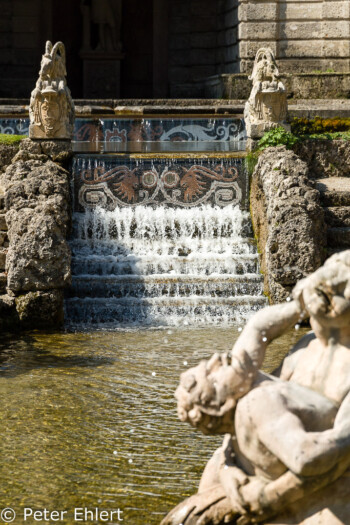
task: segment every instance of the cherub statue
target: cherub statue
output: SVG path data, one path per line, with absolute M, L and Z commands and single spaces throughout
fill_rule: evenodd
M 252 91 L 245 107 L 244 116 L 246 123 L 248 137 L 255 138 L 260 138 L 265 131 L 277 126 L 289 127 L 284 122 L 287 115 L 287 101 L 286 90 L 283 84 L 279 79 L 279 72 L 275 58 L 271 49 L 267 48 L 260 48 L 257 53 L 255 59 L 252 73 L 249 78 L 253 83 Z
M 243 525 L 251 523 L 297 523 L 330 525 L 350 522 L 350 250 L 330 257 L 323 267 L 298 283 L 293 292 L 294 300 L 262 310 L 250 320 L 235 345 L 230 356 L 214 356 L 208 361 L 184 373 L 176 394 L 180 419 L 186 421 L 206 433 L 229 433 L 222 446 L 209 462 L 203 474 L 197 494 L 184 501 L 163 520 L 162 525 L 201 525 L 221 525 L 228 523 Z M 282 365 L 279 378 L 258 371 L 269 343 L 305 316 L 309 316 L 313 332 L 302 338 Z M 326 508 L 334 510 L 336 518 L 331 512 L 325 516 Z
M 30 138 L 51 138 L 68 139 L 72 138 L 74 122 L 74 106 L 69 89 L 66 83 L 66 72 L 65 49 L 63 42 L 58 42 L 53 46 L 51 42 L 47 40 L 45 50 L 45 54 L 42 56 L 41 67 L 35 89 L 31 93 L 29 112 L 30 120 L 29 134 Z

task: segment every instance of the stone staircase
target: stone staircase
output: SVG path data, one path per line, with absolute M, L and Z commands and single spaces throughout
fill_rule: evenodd
M 6 293 L 7 277 L 5 272 L 6 258 L 7 250 L 9 243 L 7 233 L 7 226 L 5 218 L 4 201 L 4 194 L 2 189 L 0 185 L 0 295 Z
M 325 220 L 327 227 L 327 238 L 328 256 L 332 254 L 346 249 L 350 249 L 350 177 L 332 177 L 324 179 L 317 179 L 316 186 L 320 192 L 321 198 L 321 202 L 324 208 L 325 214 Z

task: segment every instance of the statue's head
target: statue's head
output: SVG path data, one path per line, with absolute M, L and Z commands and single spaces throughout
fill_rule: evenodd
M 39 106 L 39 111 L 41 124 L 45 131 L 48 137 L 54 136 L 55 133 L 60 126 L 61 109 L 61 102 L 60 98 L 58 94 L 55 90 L 48 88 L 42 92 L 42 97 L 40 102 L 38 102 Z
M 346 250 L 330 257 L 322 267 L 298 283 L 293 291 L 293 296 L 301 301 L 310 317 L 312 322 L 313 318 L 323 324 L 337 328 L 345 327 L 350 325 L 350 250 Z
M 214 354 L 209 361 L 202 361 L 199 365 L 188 370 L 181 375 L 180 384 L 176 391 L 175 396 L 178 402 L 178 415 L 181 421 L 187 421 L 193 426 L 199 429 L 205 434 L 234 433 L 233 419 L 237 401 L 247 390 L 245 386 L 246 379 L 244 369 L 238 361 L 227 354 Z
M 257 53 L 255 59 L 252 73 L 249 79 L 253 81 L 253 83 L 259 81 L 259 82 L 266 81 L 275 82 L 279 76 L 279 72 L 273 51 L 269 48 L 260 48 Z
M 54 79 L 63 79 L 66 75 L 65 52 L 65 47 L 62 42 L 58 42 L 54 45 L 48 40 L 45 47 L 45 53 L 42 57 L 41 63 L 40 76 L 41 79 L 50 79 L 51 81 Z
M 30 138 L 46 138 L 71 139 L 73 133 L 74 115 L 74 107 L 70 92 L 66 84 L 65 49 L 63 42 L 57 42 L 54 46 L 50 41 L 46 41 L 45 53 L 42 58 L 39 78 L 33 91 L 32 91 L 29 110 L 30 120 L 29 134 Z

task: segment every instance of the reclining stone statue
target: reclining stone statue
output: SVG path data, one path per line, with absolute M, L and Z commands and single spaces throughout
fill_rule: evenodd
M 234 346 L 231 355 L 214 355 L 211 359 L 184 373 L 176 393 L 179 417 L 208 434 L 227 434 L 222 447 L 216 452 L 205 468 L 197 494 L 180 503 L 163 521 L 161 525 L 210 525 L 263 523 L 337 525 L 350 523 L 350 250 L 331 257 L 322 268 L 298 283 L 293 292 L 293 300 L 261 311 L 250 320 Z M 284 361 L 278 378 L 258 371 L 270 342 L 308 315 L 313 332 L 303 337 Z

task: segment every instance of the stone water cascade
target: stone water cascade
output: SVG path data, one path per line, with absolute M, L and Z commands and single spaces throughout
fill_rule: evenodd
M 236 199 L 228 204 L 212 197 L 198 205 L 171 205 L 167 202 L 155 200 L 147 205 L 125 201 L 124 205 L 103 201 L 105 206 L 92 206 L 88 199 L 85 185 L 81 183 L 81 172 L 88 167 L 90 175 L 93 169 L 102 169 L 104 180 L 113 175 L 113 170 L 121 169 L 119 164 L 113 168 L 107 155 L 106 161 L 82 157 L 75 159 L 75 198 L 73 222 L 74 230 L 71 243 L 73 282 L 66 301 L 66 318 L 71 326 L 86 324 L 112 328 L 139 325 L 164 326 L 221 324 L 243 321 L 252 313 L 266 304 L 266 299 L 262 294 L 262 278 L 259 273 L 258 256 L 252 234 L 249 214 Z M 153 169 L 152 173 L 184 169 L 181 161 L 176 162 L 172 159 L 137 160 L 133 171 Z M 196 168 L 209 170 L 222 165 L 224 169 L 237 165 L 237 159 L 204 159 L 194 160 Z M 103 190 L 100 177 L 93 186 L 99 191 Z M 110 195 L 113 184 L 109 185 L 104 191 Z M 237 185 L 236 189 L 242 201 L 242 192 Z M 94 193 L 95 204 L 99 195 Z M 225 186 L 225 192 L 233 189 Z

